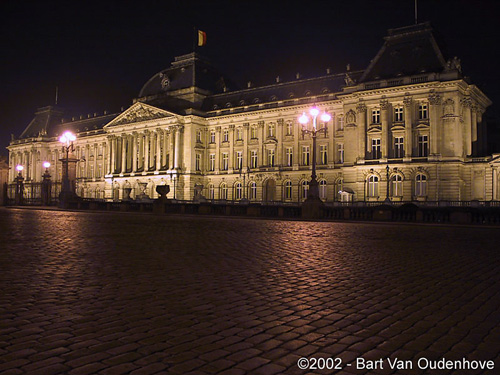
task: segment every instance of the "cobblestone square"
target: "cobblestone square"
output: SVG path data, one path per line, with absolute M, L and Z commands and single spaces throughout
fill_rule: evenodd
M 500 374 L 500 228 L 288 221 L 136 214 L 0 209 L 0 374 L 70 374 L 184 374 L 263 375 L 286 374 Z M 440 359 L 494 361 L 495 369 L 466 371 L 421 369 L 416 365 L 420 357 L 432 362 Z M 391 369 L 386 358 L 409 360 L 414 369 Z M 359 362 L 383 360 L 382 368 L 359 368 Z M 331 367 L 320 369 L 299 369 L 299 358 L 309 359 L 308 366 Z M 330 368 L 341 363 L 342 371 Z

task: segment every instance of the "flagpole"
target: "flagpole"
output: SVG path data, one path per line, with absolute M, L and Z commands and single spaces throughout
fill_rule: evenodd
M 415 24 L 419 23 L 418 22 L 417 9 L 417 0 L 415 0 L 414 5 L 415 3 Z
M 197 39 L 197 29 L 195 25 L 193 28 L 193 53 L 197 52 L 196 51 Z

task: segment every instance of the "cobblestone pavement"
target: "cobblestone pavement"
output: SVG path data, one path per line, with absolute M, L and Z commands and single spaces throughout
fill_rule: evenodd
M 500 374 L 500 322 L 500 230 L 491 228 L 411 226 L 405 225 L 256 220 L 227 218 L 157 216 L 146 214 L 129 214 L 0 209 L 0 374 L 134 374 L 256 374 Z M 445 359 L 494 360 L 496 369 L 486 371 L 426 370 L 417 368 L 417 360 L 422 357 L 430 360 Z M 343 369 L 301 370 L 296 363 L 302 357 L 310 359 L 309 366 L 314 365 L 312 358 L 333 358 L 327 362 L 316 361 L 318 367 L 331 366 L 334 358 L 342 360 Z M 390 370 L 386 358 L 410 359 L 413 370 Z M 363 369 L 360 361 L 383 359 L 383 369 Z

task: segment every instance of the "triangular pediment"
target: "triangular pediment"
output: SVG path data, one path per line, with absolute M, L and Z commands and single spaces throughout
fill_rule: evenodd
M 105 126 L 105 128 L 121 125 L 136 123 L 158 119 L 160 119 L 177 116 L 173 113 L 150 105 L 140 102 L 137 102 L 130 107 Z

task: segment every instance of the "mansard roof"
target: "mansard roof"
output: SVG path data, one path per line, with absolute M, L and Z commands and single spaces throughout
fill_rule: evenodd
M 360 82 L 414 75 L 424 73 L 440 73 L 447 68 L 447 63 L 437 42 L 433 34 L 430 24 L 428 22 L 410 26 L 389 30 L 384 44 L 361 77 Z

